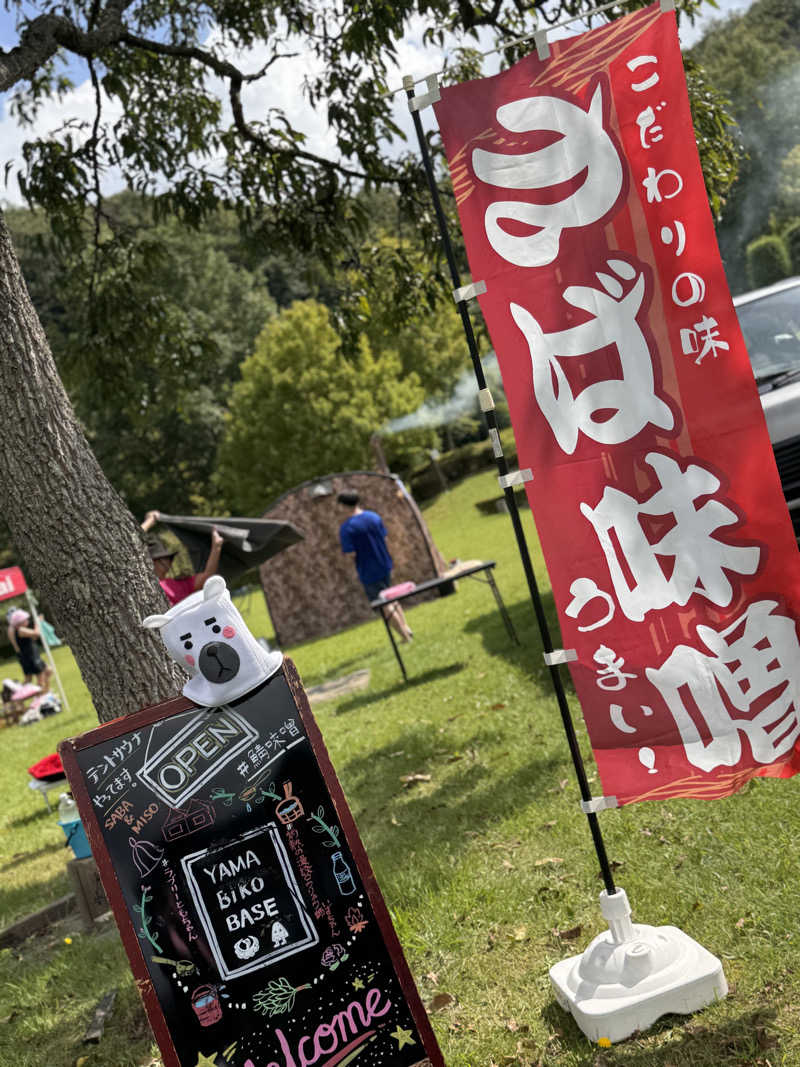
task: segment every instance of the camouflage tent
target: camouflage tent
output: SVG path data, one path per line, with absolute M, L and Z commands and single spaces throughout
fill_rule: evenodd
M 303 540 L 262 565 L 260 571 L 262 585 L 279 644 L 283 647 L 337 632 L 373 616 L 351 558 L 341 553 L 338 530 L 349 511 L 337 502 L 337 494 L 347 488 L 359 492 L 362 507 L 380 513 L 388 533 L 387 544 L 394 563 L 392 582 L 413 581 L 418 583 L 439 576 L 447 567 L 432 539 L 419 509 L 400 480 L 391 475 L 370 471 L 337 473 L 298 485 L 278 499 L 262 518 L 290 522 L 303 536 Z

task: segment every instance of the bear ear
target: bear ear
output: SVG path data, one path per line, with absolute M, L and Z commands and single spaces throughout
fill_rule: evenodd
M 157 614 L 146 617 L 141 623 L 141 627 L 149 629 L 159 629 L 165 625 L 169 620 L 168 616 L 163 614 Z
M 214 575 L 207 579 L 203 587 L 203 600 L 206 601 L 213 599 L 217 599 L 223 595 L 227 587 L 224 578 L 218 575 Z

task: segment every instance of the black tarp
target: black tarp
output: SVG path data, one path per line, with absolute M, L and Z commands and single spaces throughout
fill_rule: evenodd
M 268 559 L 303 539 L 303 534 L 291 523 L 282 521 L 237 517 L 199 517 L 167 515 L 159 512 L 159 521 L 169 528 L 187 549 L 196 573 L 203 572 L 211 547 L 211 532 L 215 527 L 224 539 L 217 572 L 229 583 L 238 580 L 247 572 L 259 566 Z

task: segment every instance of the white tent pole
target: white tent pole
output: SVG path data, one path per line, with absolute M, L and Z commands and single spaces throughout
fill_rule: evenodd
M 40 628 L 40 639 L 44 649 L 46 658 L 53 672 L 54 677 L 65 708 L 68 712 L 71 710 L 50 648 L 44 633 Z M 35 628 L 39 628 L 39 617 L 32 597 L 29 588 L 26 591 L 26 597 L 32 616 Z

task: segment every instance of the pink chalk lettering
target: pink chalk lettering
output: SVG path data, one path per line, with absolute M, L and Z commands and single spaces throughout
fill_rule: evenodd
M 265 1067 L 314 1067 L 323 1056 L 333 1056 L 356 1047 L 376 1031 L 370 1025 L 372 1020 L 383 1016 L 392 1008 L 392 1002 L 387 998 L 382 1006 L 381 1001 L 384 995 L 379 988 L 371 988 L 367 992 L 363 1006 L 359 1001 L 353 1001 L 343 1010 L 337 1013 L 327 1022 L 320 1023 L 312 1034 L 303 1035 L 293 1050 L 287 1037 L 278 1026 L 274 1032 L 284 1059 L 282 1065 L 273 1061 Z M 247 1061 L 244 1067 L 256 1067 L 251 1061 Z M 339 1056 L 325 1063 L 335 1063 L 339 1062 Z M 313 1050 L 308 1052 L 309 1044 Z
M 366 1003 L 369 1020 L 385 1015 L 390 1009 L 392 1005 L 388 998 L 384 1007 L 380 1010 L 378 1006 L 382 992 L 376 988 L 372 988 L 367 992 L 366 999 Z

